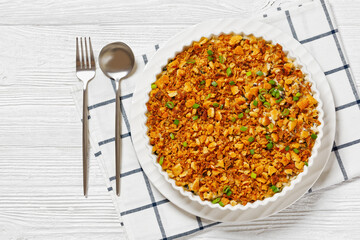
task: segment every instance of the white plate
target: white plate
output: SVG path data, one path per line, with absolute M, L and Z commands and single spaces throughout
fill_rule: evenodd
M 215 221 L 228 222 L 243 222 L 265 217 L 280 211 L 293 203 L 309 190 L 318 178 L 325 166 L 330 154 L 335 134 L 335 109 L 332 94 L 324 74 L 315 60 L 299 42 L 272 26 L 256 21 L 248 21 L 241 19 L 224 19 L 208 21 L 187 29 L 174 37 L 154 55 L 147 65 L 137 84 L 133 97 L 133 103 L 131 117 L 131 130 L 133 143 L 140 163 L 145 173 L 156 188 L 175 205 L 192 214 Z M 326 103 L 320 110 L 319 119 L 326 123 L 320 126 L 320 133 L 315 145 L 308 167 L 292 181 L 290 186 L 285 188 L 279 193 L 270 198 L 243 206 L 239 205 L 233 207 L 229 205 L 222 207 L 207 201 L 201 201 L 199 197 L 176 186 L 173 180 L 168 178 L 167 174 L 163 172 L 156 162 L 156 156 L 150 152 L 152 148 L 147 137 L 146 116 L 146 103 L 149 99 L 148 95 L 151 89 L 151 83 L 156 80 L 156 75 L 160 73 L 163 66 L 186 46 L 190 46 L 193 41 L 198 41 L 203 36 L 208 37 L 222 33 L 235 33 L 262 37 L 267 41 L 280 44 L 289 55 L 296 59 L 295 63 L 299 65 L 315 84 L 318 88 L 314 89 L 315 95 L 319 100 L 321 108 L 321 102 Z

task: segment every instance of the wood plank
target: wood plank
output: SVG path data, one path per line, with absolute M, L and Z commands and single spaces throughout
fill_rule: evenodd
M 229 0 L 219 2 L 215 0 L 207 1 L 206 5 L 201 1 L 197 1 L 187 0 L 179 2 L 170 2 L 159 0 L 152 1 L 140 0 L 133 1 L 129 4 L 128 2 L 107 0 L 101 2 L 101 4 L 95 0 L 88 0 L 85 4 L 81 4 L 71 1 L 53 1 L 45 4 L 40 1 L 31 3 L 21 0 L 12 1 L 8 0 L 3 2 L 0 11 L 0 24 L 7 25 L 28 25 L 29 23 L 39 25 L 53 25 L 94 24 L 141 25 L 165 25 L 181 23 L 192 24 L 211 18 L 222 16 L 231 17 L 238 17 L 239 12 L 255 12 L 260 10 L 264 6 L 268 6 L 267 1 L 257 1 L 255 2 L 248 0 L 243 1 L 243 4 L 234 4 Z M 22 6 L 21 8 L 16 6 Z
M 159 0 L 148 1 L 144 0 L 134 0 L 130 3 L 122 1 L 103 0 L 100 5 L 97 0 L 91 0 L 83 1 L 83 4 L 69 0 L 44 2 L 40 0 L 35 1 L 15 0 L 4 0 L 0 12 L 0 24 L 9 26 L 16 25 L 74 25 L 78 24 L 85 25 L 98 24 L 124 25 L 128 26 L 145 25 L 151 26 L 156 25 L 161 26 L 183 24 L 192 25 L 207 19 L 226 17 L 231 18 L 239 17 L 239 13 L 245 17 L 251 14 L 263 11 L 263 8 L 269 8 L 278 6 L 280 2 L 285 2 L 289 3 L 291 1 L 272 1 L 260 0 L 256 1 L 244 0 L 240 3 L 235 3 L 230 0 L 219 1 L 213 0 L 207 1 L 205 5 L 202 1 L 185 0 L 177 2 L 174 1 L 170 2 Z M 331 0 L 330 2 L 335 11 L 339 24 L 344 25 L 356 25 L 359 19 L 360 1 L 344 0 Z M 296 0 L 290 0 L 293 2 L 300 2 Z
M 22 148 L 20 152 L 17 147 L 1 148 L 2 156 L 7 156 L 0 161 L 0 176 L 7 176 L 0 178 L 0 239 L 18 238 L 23 237 L 27 239 L 45 239 L 51 236 L 51 239 L 74 239 L 86 236 L 90 239 L 114 239 L 123 235 L 118 216 L 111 199 L 104 184 L 104 181 L 94 158 L 91 159 L 90 184 L 89 198 L 82 197 L 81 148 L 42 147 L 41 149 L 31 148 Z

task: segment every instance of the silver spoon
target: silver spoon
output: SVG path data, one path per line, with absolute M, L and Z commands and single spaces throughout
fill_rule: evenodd
M 120 80 L 128 76 L 131 72 L 135 64 L 134 54 L 129 46 L 124 43 L 120 42 L 114 42 L 103 47 L 99 55 L 99 64 L 101 69 L 105 75 L 115 81 L 116 91 L 116 107 L 115 130 L 115 145 L 116 159 L 115 163 L 116 169 L 116 193 L 119 197 L 120 193 L 120 168 L 121 146 L 121 122 L 120 95 Z

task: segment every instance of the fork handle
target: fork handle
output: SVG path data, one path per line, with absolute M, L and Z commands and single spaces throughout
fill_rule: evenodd
M 88 195 L 88 162 L 89 164 L 88 157 L 88 142 L 89 144 L 88 135 L 88 130 L 89 132 L 88 125 L 88 92 L 87 87 L 86 85 L 83 91 L 83 134 L 82 139 L 83 153 L 83 184 L 84 196 L 87 197 Z
M 121 155 L 121 114 L 120 95 L 120 85 L 119 83 L 117 88 L 116 95 L 116 110 L 115 129 L 115 144 L 116 160 L 115 164 L 116 168 L 116 192 L 117 196 L 120 196 L 120 175 Z

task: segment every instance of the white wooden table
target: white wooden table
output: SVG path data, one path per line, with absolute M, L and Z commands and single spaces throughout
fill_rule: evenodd
M 136 55 L 148 50 L 156 43 L 162 43 L 181 30 L 209 18 L 244 16 L 244 12 L 253 13 L 261 11 L 261 7 L 272 1 L 261 0 L 223 1 L 192 1 L 134 0 L 130 1 L 118 0 L 47 1 L 1 0 L 0 5 L 0 239 L 123 239 L 125 234 L 98 167 L 95 159 L 91 159 L 90 188 L 89 198 L 85 199 L 82 195 L 81 124 L 70 91 L 71 87 L 78 82 L 74 74 L 75 66 L 74 58 L 75 36 L 91 36 L 96 55 L 104 44 L 118 40 L 128 43 L 133 49 Z M 284 239 L 351 239 L 360 238 L 360 177 L 345 183 L 307 195 L 287 209 L 269 218 L 235 227 L 224 227 L 200 234 L 197 239 L 220 239 L 225 236 L 229 239 L 265 239 L 269 238 Z M 358 86 L 360 86 L 360 1 L 346 0 L 330 0 Z M 273 7 L 280 3 L 276 1 Z

